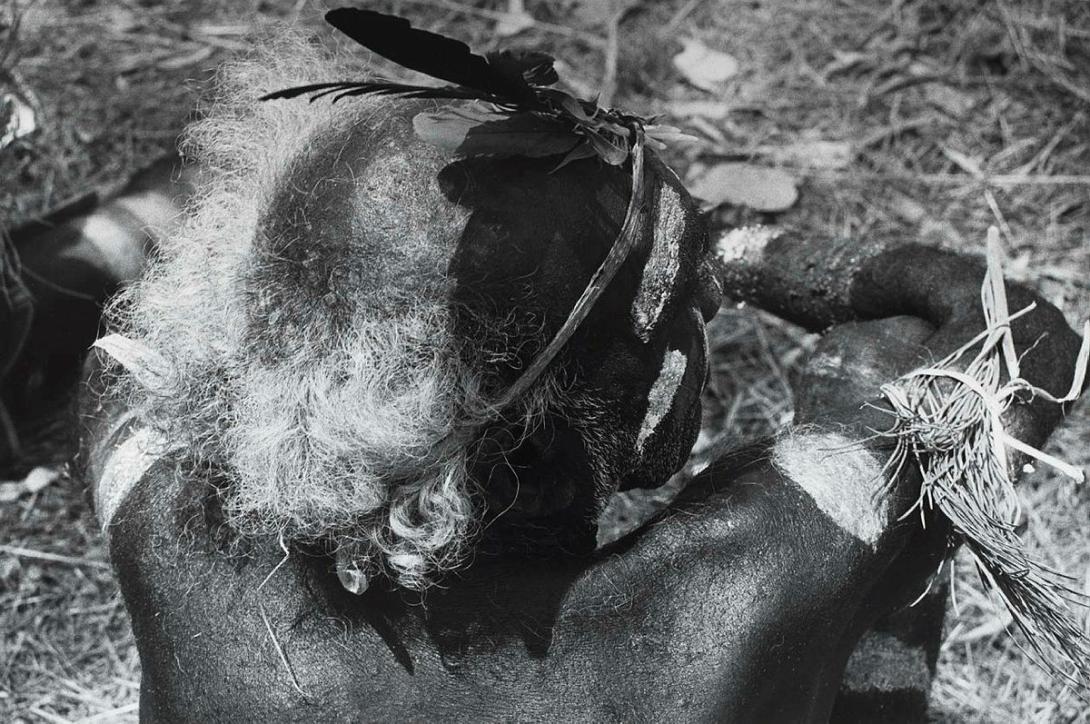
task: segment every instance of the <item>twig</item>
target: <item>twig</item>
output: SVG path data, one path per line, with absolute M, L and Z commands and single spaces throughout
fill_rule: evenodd
M 288 660 L 273 630 L 270 622 L 265 611 L 263 603 L 259 601 L 258 604 L 259 612 L 276 652 L 289 675 L 292 686 L 299 694 L 309 699 L 311 695 L 302 689 L 299 683 L 295 673 Z
M 601 85 L 601 90 L 598 103 L 603 107 L 610 108 L 613 104 L 613 98 L 616 91 L 617 81 L 617 67 L 618 63 L 620 24 L 628 9 L 622 9 L 614 14 L 611 18 L 608 27 L 608 31 L 604 62 L 604 70 Z
M 123 706 L 98 713 L 80 721 L 80 724 L 95 724 L 99 722 L 112 722 L 117 721 L 118 715 L 136 712 L 139 707 L 139 702 L 134 702 Z
M 1043 186 L 1056 185 L 1090 186 L 1090 175 L 1078 174 L 1054 175 L 1032 175 L 1010 174 L 986 175 L 975 177 L 965 174 L 943 173 L 875 172 L 837 171 L 816 169 L 809 171 L 799 171 L 808 177 L 840 181 L 851 180 L 867 181 L 874 180 L 899 180 L 938 184 L 948 184 L 1008 186 L 1029 185 Z
M 657 33 L 660 38 L 672 36 L 677 28 L 704 0 L 688 0 Z
M 0 545 L 0 552 L 16 557 L 77 566 L 86 566 L 108 570 L 112 567 L 104 561 L 80 558 L 30 549 L 16 546 Z
M 1013 617 L 1007 611 L 1000 617 L 994 618 L 968 631 L 956 635 L 952 635 L 947 639 L 950 645 L 969 643 L 997 635 L 1007 630 L 1013 621 Z
M 62 717 L 47 711 L 38 706 L 29 707 L 28 711 L 49 722 L 52 724 L 72 724 L 71 720 Z
M 935 124 L 937 120 L 931 116 L 924 116 L 915 118 L 880 129 L 864 137 L 858 144 L 859 148 L 866 148 L 877 145 L 891 138 Z
M 1013 233 L 1000 208 L 994 194 L 991 189 L 986 188 L 984 191 L 985 200 L 996 219 L 999 226 L 1009 243 L 1014 243 Z

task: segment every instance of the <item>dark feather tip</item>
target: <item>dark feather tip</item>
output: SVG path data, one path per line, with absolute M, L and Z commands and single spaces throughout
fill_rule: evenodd
M 404 18 L 356 8 L 338 8 L 328 12 L 325 17 L 326 21 L 364 47 L 406 68 L 417 71 L 446 82 L 475 89 L 501 98 L 521 98 L 532 94 L 521 73 L 514 76 L 492 67 L 484 57 L 473 53 L 468 46 L 460 41 L 432 32 L 416 29 Z

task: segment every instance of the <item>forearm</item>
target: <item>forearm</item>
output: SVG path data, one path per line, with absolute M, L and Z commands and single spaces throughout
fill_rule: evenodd
M 893 242 L 882 244 L 841 240 L 811 240 L 786 232 L 765 230 L 731 232 L 718 242 L 719 275 L 727 295 L 745 300 L 813 330 L 821 330 L 840 322 L 874 320 L 909 315 L 929 324 L 935 332 L 926 339 L 927 354 L 914 361 L 917 365 L 938 360 L 952 352 L 987 328 L 980 295 L 986 266 L 982 258 L 912 243 Z M 1069 391 L 1080 342 L 1061 312 L 1026 285 L 1007 282 L 1005 288 L 1011 313 L 1033 306 L 1033 310 L 1011 321 L 1012 338 L 1021 363 L 1022 378 L 1058 397 Z M 1063 413 L 1059 406 L 1041 401 L 1013 408 L 1008 421 L 1011 433 L 1035 446 L 1042 444 Z

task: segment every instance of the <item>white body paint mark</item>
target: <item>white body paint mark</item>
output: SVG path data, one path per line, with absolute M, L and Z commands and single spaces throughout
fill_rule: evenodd
M 717 257 L 725 263 L 736 263 L 740 262 L 750 265 L 757 265 L 762 261 L 764 251 L 768 244 L 782 234 L 782 230 L 777 228 L 758 225 L 736 228 L 722 235 L 715 244 L 715 252 Z
M 648 406 L 638 434 L 636 443 L 637 451 L 641 453 L 646 442 L 669 412 L 685 373 L 688 361 L 686 356 L 681 350 L 668 350 L 659 374 L 648 395 Z
M 134 279 L 141 273 L 144 261 L 143 238 L 134 241 L 133 237 L 138 230 L 124 220 L 111 216 L 108 209 L 103 209 L 87 217 L 80 228 L 81 234 L 101 255 L 111 274 L 120 279 Z
M 858 692 L 918 690 L 922 693 L 927 691 L 930 685 L 930 674 L 927 666 L 925 653 L 922 648 L 909 646 L 890 634 L 871 631 L 862 638 L 848 661 L 843 679 L 844 685 L 850 690 Z
M 643 269 L 642 278 L 631 308 L 634 329 L 642 341 L 648 342 L 655 326 L 660 318 L 671 293 L 676 285 L 680 262 L 680 244 L 685 224 L 685 212 L 679 195 L 674 188 L 663 185 L 660 190 L 653 230 L 652 247 Z
M 147 428 L 137 427 L 119 444 L 107 454 L 102 468 L 102 472 L 94 488 L 95 507 L 102 530 L 107 530 L 117 511 L 128 494 L 147 471 L 166 451 L 168 446 L 161 436 Z
M 879 493 L 885 482 L 882 466 L 874 456 L 857 441 L 834 433 L 788 435 L 778 440 L 773 449 L 773 462 L 779 470 L 807 493 L 822 511 L 842 529 L 857 539 L 874 546 L 887 526 L 889 516 L 886 501 Z

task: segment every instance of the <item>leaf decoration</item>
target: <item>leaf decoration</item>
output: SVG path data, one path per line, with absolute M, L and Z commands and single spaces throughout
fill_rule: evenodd
M 469 108 L 453 108 L 440 111 L 417 114 L 413 120 L 414 130 L 420 138 L 461 157 L 482 156 L 520 156 L 536 158 L 569 153 L 581 141 L 562 125 L 525 113 L 510 115 Z
M 737 74 L 739 67 L 738 61 L 731 55 L 710 49 L 699 41 L 691 38 L 683 40 L 683 51 L 673 58 L 673 63 L 686 80 L 697 87 L 710 92 L 715 92 L 720 84 Z
M 629 156 L 629 148 L 624 139 L 613 134 L 595 132 L 587 132 L 587 140 L 598 155 L 607 163 L 613 165 L 622 165 Z
M 700 139 L 692 135 L 684 133 L 676 127 L 668 125 L 656 124 L 651 124 L 644 127 L 647 138 L 649 144 L 652 144 L 659 148 L 663 148 L 673 143 L 692 143 L 699 142 Z
M 578 143 L 561 161 L 552 171 L 554 173 L 569 164 L 577 161 L 596 157 L 597 153 L 588 141 L 585 140 Z

